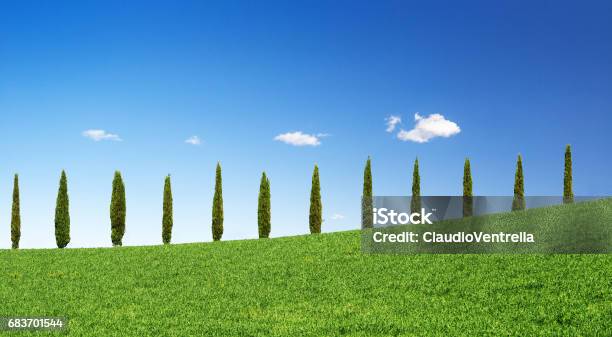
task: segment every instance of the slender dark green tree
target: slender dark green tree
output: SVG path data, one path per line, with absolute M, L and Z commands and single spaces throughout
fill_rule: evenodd
M 258 228 L 259 238 L 268 238 L 270 234 L 271 228 L 271 200 L 270 183 L 268 178 L 265 172 L 263 172 L 261 177 L 259 194 L 258 199 Z
M 222 175 L 220 163 L 218 162 L 216 167 L 215 188 L 213 200 L 212 217 L 212 232 L 213 240 L 217 241 L 221 240 L 223 233 L 223 223 L 224 219 L 223 208 L 222 185 Z
M 573 184 L 572 179 L 573 179 L 572 174 L 572 158 L 571 149 L 570 145 L 567 144 L 565 152 L 564 175 L 564 180 L 563 203 L 574 203 L 574 197 L 572 185 Z
M 368 157 L 364 171 L 364 178 L 363 184 L 361 216 L 362 228 L 373 228 L 373 194 L 371 166 L 371 161 L 370 157 Z
M 472 184 L 471 167 L 469 158 L 466 158 L 464 164 L 463 187 L 463 216 L 468 217 L 473 215 L 473 203 Z
M 111 229 L 111 237 L 113 246 L 121 246 L 123 237 L 125 232 L 126 207 L 125 188 L 120 171 L 115 171 L 112 187 L 112 193 L 110 209 Z
M 62 169 L 56 202 L 55 215 L 55 231 L 56 243 L 58 248 L 65 248 L 70 241 L 70 226 L 69 203 L 67 180 L 66 172 Z
M 165 178 L 163 196 L 163 203 L 162 226 L 162 240 L 164 244 L 170 244 L 171 240 L 173 223 L 173 200 L 171 186 L 171 179 L 169 174 Z
M 21 233 L 20 205 L 19 185 L 18 174 L 14 174 L 14 182 L 12 200 L 11 226 L 11 231 L 12 249 L 19 249 L 19 244 Z
M 312 177 L 312 184 L 310 198 L 309 225 L 311 234 L 316 234 L 321 233 L 322 221 L 322 204 L 320 190 L 319 170 L 317 165 L 315 165 Z
M 414 163 L 413 172 L 412 190 L 411 207 L 411 213 L 421 213 L 421 205 L 420 186 L 420 182 L 419 165 L 418 158 L 416 158 Z
M 515 178 L 514 189 L 514 194 L 512 206 L 512 211 L 525 210 L 526 206 L 524 195 L 524 181 L 521 155 L 519 153 L 517 161 Z

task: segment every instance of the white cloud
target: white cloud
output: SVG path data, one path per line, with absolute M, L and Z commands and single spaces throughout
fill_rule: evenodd
M 197 136 L 192 136 L 185 140 L 185 143 L 193 145 L 200 145 L 202 143 L 201 139 Z
M 95 141 L 109 140 L 110 141 L 122 141 L 122 139 L 116 134 L 108 133 L 104 130 L 96 129 L 91 129 L 82 132 L 82 135 Z
M 332 215 L 331 219 L 334 220 L 341 220 L 345 218 L 345 216 L 341 214 L 336 213 Z
M 427 117 L 420 116 L 417 112 L 415 116 L 416 125 L 412 130 L 406 131 L 402 129 L 397 135 L 398 138 L 403 141 L 411 141 L 419 143 L 424 143 L 435 137 L 443 137 L 447 138 L 460 133 L 461 130 L 456 123 L 446 119 L 442 114 L 432 114 Z
M 320 139 L 321 135 L 313 135 L 302 133 L 300 130 L 295 132 L 290 132 L 278 135 L 274 139 L 274 140 L 283 142 L 290 145 L 299 146 L 317 146 L 321 144 Z
M 394 131 L 397 124 L 401 123 L 401 117 L 399 116 L 391 115 L 385 119 L 386 121 L 387 127 L 386 132 L 390 132 L 389 133 Z

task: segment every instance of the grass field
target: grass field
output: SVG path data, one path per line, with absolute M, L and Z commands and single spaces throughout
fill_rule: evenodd
M 341 336 L 612 336 L 612 255 L 406 255 L 362 254 L 360 247 L 360 232 L 346 232 L 265 240 L 252 240 L 164 246 L 87 249 L 0 251 L 0 316 L 31 315 L 67 316 L 70 320 L 69 336 L 265 336 Z M 44 336 L 47 332 L 11 333 L 11 335 Z

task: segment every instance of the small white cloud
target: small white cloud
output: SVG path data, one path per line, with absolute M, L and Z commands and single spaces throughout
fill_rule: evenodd
M 122 141 L 122 139 L 116 134 L 108 133 L 104 130 L 96 129 L 92 129 L 84 131 L 83 130 L 82 134 L 84 137 L 89 138 L 95 141 L 109 140 L 110 141 Z
M 313 135 L 302 133 L 300 130 L 295 132 L 290 132 L 278 135 L 274 139 L 274 140 L 283 142 L 290 145 L 299 146 L 317 146 L 321 144 L 320 139 L 321 135 Z
M 411 141 L 419 143 L 424 143 L 435 137 L 443 137 L 447 138 L 460 133 L 461 130 L 456 123 L 446 119 L 442 114 L 432 114 L 427 117 L 420 116 L 417 112 L 415 116 L 416 126 L 411 130 L 408 131 L 401 129 L 397 136 L 401 141 Z
M 395 129 L 396 125 L 401 123 L 401 117 L 399 116 L 391 115 L 385 119 L 386 121 L 387 127 L 386 132 L 393 132 Z
M 331 219 L 334 220 L 341 220 L 345 218 L 345 216 L 341 214 L 336 213 L 332 215 Z
M 192 136 L 185 140 L 185 143 L 193 145 L 201 145 L 202 141 L 201 140 L 198 136 Z

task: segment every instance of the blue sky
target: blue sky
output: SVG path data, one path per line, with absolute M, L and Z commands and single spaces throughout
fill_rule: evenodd
M 172 174 L 175 211 L 173 242 L 211 241 L 210 225 L 215 163 L 220 160 L 224 169 L 225 239 L 255 238 L 257 193 L 262 170 L 271 177 L 273 236 L 308 233 L 308 200 L 313 164 L 319 163 L 326 232 L 359 228 L 359 206 L 364 160 L 372 155 L 375 195 L 406 195 L 410 192 L 412 160 L 420 158 L 423 195 L 456 195 L 460 193 L 463 159 L 471 157 L 476 195 L 510 195 L 517 153 L 523 154 L 527 195 L 557 195 L 561 193 L 564 144 L 573 145 L 575 194 L 580 195 L 610 195 L 612 190 L 609 128 L 612 120 L 612 4 L 608 1 L 567 2 L 563 1 L 375 1 L 241 1 L 2 1 L 0 7 L 0 247 L 10 247 L 10 201 L 13 173 L 20 173 L 22 213 L 22 247 L 54 247 L 53 216 L 60 170 L 68 172 L 72 222 L 72 247 L 110 246 L 109 203 L 113 171 L 118 168 L 124 175 L 128 205 L 125 245 L 161 243 L 161 206 L 164 175 Z M 434 137 L 423 143 L 398 139 L 398 132 L 413 130 L 417 111 L 423 119 L 440 113 L 448 124 L 441 125 L 450 137 Z M 275 139 L 278 135 L 299 131 L 317 138 L 305 138 L 316 145 L 294 146 Z M 120 138 L 96 141 L 83 135 L 85 130 L 103 130 Z M 386 132 L 386 119 L 393 115 L 403 119 L 393 132 Z M 192 135 L 200 138 L 200 146 L 184 142 Z

